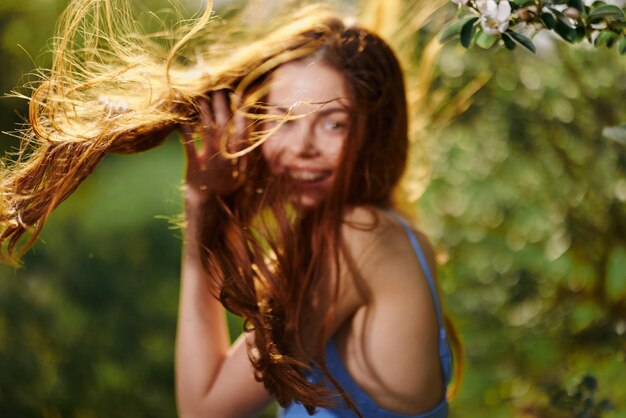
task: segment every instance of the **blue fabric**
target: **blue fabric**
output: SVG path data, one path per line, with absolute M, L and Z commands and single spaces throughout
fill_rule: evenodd
M 435 408 L 425 414 L 409 416 L 392 412 L 378 406 L 372 398 L 360 388 L 350 375 L 342 362 L 332 338 L 326 346 L 326 358 L 328 369 L 333 376 L 343 388 L 365 418 L 446 418 L 448 414 L 448 406 L 445 396 Z M 393 212 L 387 212 L 402 225 L 405 229 L 428 282 L 435 305 L 439 330 L 439 351 L 444 383 L 446 387 L 452 377 L 452 357 L 450 348 L 447 340 L 443 316 L 436 285 L 416 236 L 406 221 Z M 329 409 L 316 408 L 313 418 L 357 418 L 356 414 L 350 408 L 346 407 L 343 401 L 339 396 L 337 406 Z M 286 418 L 306 418 L 310 417 L 304 406 L 298 403 L 293 403 L 284 410 L 279 412 L 279 417 Z M 315 369 L 307 378 L 312 382 L 319 383 L 325 379 L 321 371 Z M 331 383 L 325 383 L 331 388 Z

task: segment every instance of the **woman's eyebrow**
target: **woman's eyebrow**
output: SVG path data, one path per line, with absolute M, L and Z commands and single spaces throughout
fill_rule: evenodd
M 348 114 L 349 112 L 347 108 L 343 107 L 335 107 L 331 108 L 323 108 L 316 112 L 315 113 L 320 116 L 327 116 L 334 113 L 344 113 Z
M 309 113 L 315 113 L 319 115 L 326 115 L 339 112 L 345 113 L 349 113 L 349 109 L 345 106 L 340 105 L 328 107 L 328 105 L 324 104 L 317 109 Z M 286 107 L 270 105 L 271 110 L 272 110 L 279 114 L 286 114 L 291 113 L 290 107 Z

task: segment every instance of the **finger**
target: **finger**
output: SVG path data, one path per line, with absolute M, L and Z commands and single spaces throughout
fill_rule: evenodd
M 207 98 L 201 98 L 198 103 L 200 119 L 199 122 L 201 124 L 202 134 L 202 155 L 214 155 L 218 149 L 216 146 L 215 122 L 212 114 L 211 107 Z
M 213 110 L 216 123 L 220 126 L 225 126 L 228 121 L 230 115 L 230 111 L 226 94 L 226 90 L 221 90 L 213 92 L 212 97 Z
M 223 143 L 228 140 L 227 124 L 228 124 L 230 115 L 231 115 L 227 99 L 227 94 L 225 90 L 221 90 L 213 93 L 212 98 L 213 109 L 215 121 L 219 128 L 216 136 L 218 149 L 218 152 L 221 151 L 221 147 Z
M 246 145 L 246 134 L 251 126 L 247 123 L 249 119 L 245 116 L 245 112 L 235 112 L 233 117 L 235 126 L 235 138 L 232 142 L 234 146 L 231 152 L 238 152 L 244 149 Z M 241 99 L 236 97 L 237 104 L 236 108 L 239 109 L 241 108 Z

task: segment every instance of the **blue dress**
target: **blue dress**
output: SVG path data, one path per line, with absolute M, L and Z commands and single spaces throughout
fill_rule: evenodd
M 365 418 L 447 418 L 448 405 L 445 396 L 433 410 L 423 414 L 410 416 L 396 413 L 382 408 L 366 393 L 360 388 L 350 375 L 342 362 L 332 338 L 326 346 L 326 358 L 328 370 L 343 388 Z M 398 220 L 405 229 L 428 282 L 435 306 L 439 331 L 439 355 L 443 375 L 444 391 L 451 378 L 452 372 L 452 357 L 450 348 L 447 340 L 442 311 L 436 286 L 420 245 L 408 223 L 393 212 L 389 212 L 391 216 Z M 340 400 L 334 408 L 316 408 L 313 418 L 357 418 L 357 415 Z M 296 402 L 294 402 L 285 409 L 279 412 L 279 417 L 286 418 L 306 418 L 310 417 L 304 406 Z M 309 380 L 317 383 L 324 375 L 318 369 L 308 375 Z

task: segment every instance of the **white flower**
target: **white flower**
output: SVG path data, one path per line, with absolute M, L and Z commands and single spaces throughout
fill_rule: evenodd
M 488 0 L 476 0 L 475 3 L 477 8 L 481 13 L 481 14 L 486 12 L 487 8 L 486 5 L 487 7 Z
M 467 4 L 469 0 L 451 0 L 453 3 L 465 5 Z
M 481 14 L 480 22 L 484 32 L 490 35 L 497 35 L 504 32 L 508 29 L 510 16 L 511 16 L 511 7 L 508 0 L 500 0 L 499 4 L 492 0 L 477 0 L 476 4 Z

